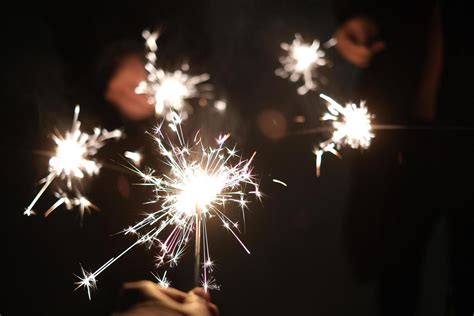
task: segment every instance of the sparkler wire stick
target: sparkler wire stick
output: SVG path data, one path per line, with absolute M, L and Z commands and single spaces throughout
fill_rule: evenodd
M 194 286 L 199 288 L 200 284 L 200 276 L 201 266 L 200 262 L 201 258 L 201 241 L 202 219 L 202 213 L 197 205 L 196 206 L 196 213 L 195 236 L 195 246 L 194 279 Z

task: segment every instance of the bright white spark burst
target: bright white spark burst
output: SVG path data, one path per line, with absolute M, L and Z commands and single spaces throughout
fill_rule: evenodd
M 101 164 L 94 159 L 94 155 L 104 146 L 106 141 L 110 139 L 117 139 L 123 136 L 120 130 L 107 131 L 106 129 L 95 128 L 93 134 L 88 134 L 80 130 L 81 123 L 78 119 L 80 108 L 77 104 L 75 108 L 71 131 L 66 132 L 64 136 L 57 132 L 51 136 L 56 145 L 55 153 L 52 156 L 49 161 L 48 175 L 39 182 L 44 184 L 33 200 L 23 213 L 29 216 L 37 213 L 32 209 L 41 196 L 50 185 L 55 182 L 58 188 L 54 194 L 58 199 L 44 214 L 45 217 L 61 205 L 64 204 L 68 210 L 76 206 L 79 207 L 82 222 L 82 217 L 85 211 L 89 211 L 91 208 L 97 210 L 97 207 L 80 194 L 79 185 L 80 181 L 86 177 L 91 177 L 98 174 L 101 168 Z
M 97 287 L 97 282 L 94 275 L 84 270 L 82 266 L 81 265 L 81 270 L 82 276 L 79 276 L 75 275 L 81 280 L 75 283 L 78 286 L 74 289 L 76 290 L 81 287 L 86 287 L 89 299 L 91 299 L 91 291 L 96 289 Z
M 308 91 L 317 89 L 317 84 L 315 81 L 317 74 L 315 71 L 318 67 L 327 65 L 328 61 L 325 57 L 325 52 L 321 50 L 319 41 L 315 40 L 311 43 L 304 42 L 302 36 L 299 34 L 295 34 L 295 38 L 291 44 L 285 43 L 280 44 L 282 49 L 289 53 L 279 59 L 282 66 L 275 71 L 276 75 L 286 79 L 287 78 L 294 83 L 302 78 L 304 83 L 297 91 L 301 95 L 305 95 Z
M 237 155 L 235 147 L 230 148 L 223 145 L 230 135 L 220 136 L 216 141 L 218 147 L 205 147 L 197 134 L 191 147 L 185 144 L 182 133 L 179 116 L 174 112 L 173 120 L 168 124 L 180 143 L 176 146 L 170 139 L 162 134 L 161 127 L 156 128 L 153 137 L 165 162 L 170 168 L 168 175 L 156 176 L 154 170 L 148 169 L 141 171 L 134 167 L 131 168 L 144 180 L 142 184 L 152 186 L 156 196 L 148 203 L 160 203 L 159 209 L 149 214 L 142 220 L 122 232 L 126 234 L 138 235 L 138 240 L 128 248 L 116 257 L 112 258 L 100 268 L 91 274 L 94 278 L 131 249 L 139 244 L 155 245 L 158 249 L 158 253 L 155 258 L 157 267 L 164 265 L 173 266 L 177 265 L 195 231 L 196 222 L 200 217 L 202 236 L 200 241 L 202 245 L 201 278 L 202 286 L 206 289 L 214 289 L 218 288 L 210 274 L 213 269 L 213 262 L 210 256 L 207 231 L 207 220 L 213 218 L 220 220 L 222 224 L 236 239 L 247 253 L 251 253 L 239 238 L 239 225 L 237 221 L 232 221 L 224 212 L 226 204 L 234 202 L 240 207 L 245 222 L 244 212 L 249 202 L 246 198 L 247 194 L 251 194 L 260 199 L 261 193 L 252 170 L 251 163 L 255 154 L 249 160 L 244 160 Z M 89 290 L 90 286 L 86 282 L 81 284 Z M 161 239 L 161 233 L 166 236 Z M 252 188 L 248 192 L 247 187 Z
M 210 290 L 216 290 L 216 291 L 220 290 L 220 285 L 216 283 L 215 277 L 209 276 L 207 280 L 203 280 L 202 282 L 202 286 L 207 293 Z
M 155 278 L 157 282 L 161 287 L 166 288 L 170 287 L 171 283 L 171 281 L 166 277 L 167 271 L 165 271 L 162 278 L 160 276 L 156 274 L 156 275 L 152 273 L 152 274 Z
M 183 64 L 182 69 L 172 72 L 168 72 L 156 66 L 156 52 L 158 48 L 156 42 L 159 36 L 158 32 L 154 32 L 144 31 L 142 35 L 145 39 L 147 52 L 146 57 L 147 61 L 145 68 L 148 74 L 147 79 L 138 85 L 134 91 L 138 94 L 146 94 L 149 98 L 150 104 L 155 104 L 155 111 L 157 115 L 171 121 L 173 112 L 179 113 L 182 118 L 186 119 L 193 110 L 191 106 L 188 102 L 189 99 L 200 97 L 210 97 L 208 94 L 212 88 L 208 85 L 200 87 L 200 84 L 210 79 L 209 74 L 204 74 L 193 76 L 185 73 L 189 67 L 187 64 Z
M 331 98 L 323 94 L 319 94 L 321 98 L 328 102 L 327 111 L 322 118 L 323 121 L 332 121 L 332 127 L 333 129 L 331 138 L 319 144 L 319 148 L 314 150 L 316 157 L 316 165 L 317 175 L 320 176 L 320 169 L 322 156 L 326 151 L 340 157 L 338 150 L 343 146 L 347 145 L 355 149 L 359 148 L 366 149 L 370 146 L 371 141 L 375 136 L 372 130 L 372 126 L 371 122 L 373 115 L 369 113 L 365 103 L 361 102 L 359 106 L 353 103 L 348 103 L 344 107 Z

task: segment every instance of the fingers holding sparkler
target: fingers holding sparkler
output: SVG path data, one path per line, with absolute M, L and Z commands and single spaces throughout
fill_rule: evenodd
M 191 291 L 186 293 L 171 287 L 162 287 L 150 281 L 144 280 L 139 281 L 124 283 L 121 291 L 120 298 L 119 311 L 120 315 L 140 315 L 144 314 L 149 315 L 176 315 L 201 316 L 216 316 L 220 314 L 216 305 L 211 303 L 210 295 L 201 288 L 195 288 Z

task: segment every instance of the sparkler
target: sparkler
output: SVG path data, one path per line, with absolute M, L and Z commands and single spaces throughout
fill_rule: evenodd
M 156 176 L 154 170 L 148 169 L 141 171 L 132 165 L 131 170 L 135 171 L 143 180 L 142 184 L 152 186 L 156 196 L 148 203 L 160 203 L 159 209 L 149 214 L 142 220 L 122 232 L 137 235 L 137 241 L 117 256 L 111 259 L 93 273 L 84 273 L 78 286 L 84 286 L 90 295 L 90 290 L 94 288 L 96 282 L 91 282 L 108 267 L 138 244 L 156 245 L 159 249 L 156 259 L 157 268 L 164 265 L 171 267 L 176 266 L 194 232 L 195 238 L 195 286 L 202 285 L 206 291 L 219 288 L 210 274 L 214 268 L 210 255 L 207 228 L 207 221 L 213 218 L 218 219 L 222 224 L 236 239 L 247 253 L 251 253 L 239 237 L 239 223 L 230 219 L 223 211 L 227 203 L 236 203 L 240 208 L 245 222 L 244 212 L 249 202 L 246 197 L 249 193 L 260 199 L 261 193 L 252 170 L 251 163 L 255 154 L 250 159 L 245 160 L 238 156 L 235 147 L 225 147 L 224 144 L 230 135 L 220 136 L 216 141 L 218 147 L 205 147 L 197 133 L 191 146 L 185 143 L 181 128 L 181 118 L 175 112 L 169 125 L 178 140 L 178 146 L 162 133 L 161 126 L 157 127 L 153 137 L 165 162 L 171 171 L 167 175 Z
M 327 111 L 322 118 L 323 121 L 332 121 L 332 134 L 331 138 L 319 144 L 319 147 L 314 150 L 316 157 L 316 168 L 317 176 L 319 176 L 322 156 L 326 151 L 340 157 L 338 150 L 343 146 L 347 145 L 352 148 L 356 148 L 367 149 L 370 145 L 371 141 L 375 136 L 372 130 L 372 126 L 371 122 L 373 115 L 369 113 L 363 101 L 359 106 L 353 103 L 348 103 L 344 107 L 331 98 L 323 94 L 319 94 L 321 98 L 328 102 Z
M 80 181 L 86 177 L 91 177 L 98 174 L 101 168 L 101 164 L 94 159 L 94 155 L 104 146 L 106 141 L 110 139 L 117 139 L 123 136 L 120 130 L 107 131 L 106 129 L 95 128 L 92 134 L 88 134 L 80 130 L 81 123 L 78 119 L 80 111 L 79 104 L 74 109 L 74 115 L 71 130 L 62 135 L 57 131 L 51 136 L 56 145 L 55 153 L 51 157 L 49 161 L 48 175 L 40 181 L 43 185 L 29 206 L 25 209 L 24 214 L 28 216 L 35 214 L 33 208 L 42 195 L 53 182 L 57 183 L 58 188 L 54 195 L 59 199 L 43 214 L 46 217 L 61 205 L 64 204 L 68 210 L 76 206 L 79 207 L 82 222 L 83 213 L 92 209 L 99 209 L 80 193 L 79 187 Z
M 289 78 L 290 81 L 295 82 L 302 78 L 305 83 L 296 90 L 301 95 L 305 95 L 308 91 L 317 89 L 317 84 L 315 80 L 318 75 L 315 71 L 318 67 L 324 66 L 328 64 L 328 60 L 325 58 L 326 54 L 322 49 L 319 41 L 315 40 L 311 43 L 304 42 L 302 36 L 299 34 L 295 34 L 295 38 L 291 44 L 285 43 L 280 44 L 282 49 L 289 53 L 279 59 L 283 67 L 276 69 L 275 74 L 280 77 L 285 78 Z M 335 41 L 336 40 L 332 39 L 322 45 L 327 48 L 335 45 Z
M 204 74 L 193 76 L 185 73 L 190 67 L 186 64 L 182 65 L 181 70 L 177 70 L 173 72 L 168 72 L 156 66 L 156 52 L 158 48 L 156 44 L 159 34 L 155 32 L 144 31 L 142 34 L 146 42 L 146 47 L 147 51 L 145 68 L 148 74 L 147 79 L 138 85 L 134 91 L 138 94 L 146 94 L 149 98 L 149 104 L 155 104 L 155 111 L 157 115 L 171 121 L 173 112 L 179 113 L 182 118 L 186 119 L 193 110 L 191 106 L 188 102 L 189 99 L 205 96 L 211 89 L 210 85 L 199 87 L 200 84 L 210 79 L 209 74 Z M 203 91 L 205 87 L 208 91 Z

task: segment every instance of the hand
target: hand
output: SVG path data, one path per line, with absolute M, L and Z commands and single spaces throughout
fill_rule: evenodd
M 184 301 L 184 314 L 191 316 L 218 316 L 219 312 L 217 306 L 209 301 L 211 301 L 210 294 L 202 288 L 195 288 L 189 292 Z
M 368 67 L 374 56 L 378 53 L 385 49 L 385 41 L 378 40 L 379 30 L 375 22 L 365 17 L 358 16 L 348 20 L 335 32 L 334 36 L 337 41 L 336 47 L 342 56 L 351 63 L 359 67 Z
M 183 292 L 173 288 L 164 288 L 150 281 L 139 281 L 124 284 L 120 301 L 121 305 L 121 312 L 113 315 L 134 316 L 144 316 L 148 315 L 167 316 L 187 315 L 188 316 L 217 316 L 219 313 L 216 305 L 210 303 L 210 296 L 201 288 L 196 288 L 188 293 Z
M 118 68 L 108 83 L 105 95 L 105 99 L 117 107 L 122 114 L 129 119 L 134 120 L 141 120 L 150 117 L 154 114 L 154 105 L 148 103 L 148 97 L 144 95 L 139 95 L 135 93 L 135 89 L 141 81 L 146 80 L 146 74 L 143 63 L 138 56 L 131 55 L 124 58 L 118 67 Z

